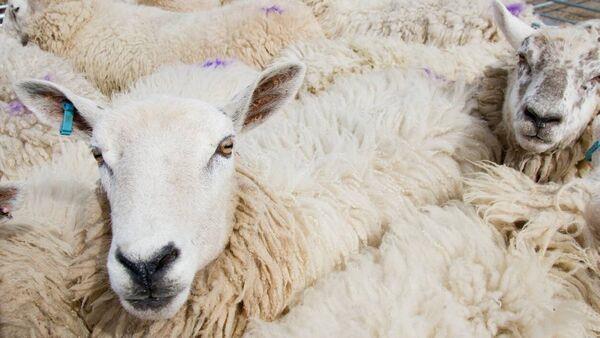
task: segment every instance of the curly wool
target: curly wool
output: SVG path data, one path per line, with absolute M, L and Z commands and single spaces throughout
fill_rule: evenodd
M 179 12 L 183 12 L 200 11 L 212 9 L 221 5 L 221 0 L 137 0 L 136 3 L 142 5 L 153 6 L 162 8 L 166 10 Z
M 444 207 L 427 207 L 419 209 L 407 202 L 399 212 L 403 216 L 392 223 L 379 248 L 369 250 L 352 259 L 344 270 L 331 274 L 303 293 L 301 301 L 279 320 L 270 323 L 254 319 L 247 330 L 246 337 L 397 337 L 399 332 L 407 336 L 422 337 L 439 335 L 480 337 L 504 335 L 510 336 L 543 337 L 547 336 L 568 337 L 594 336 L 600 331 L 600 315 L 586 303 L 587 296 L 570 277 L 557 271 L 562 264 L 575 264 L 580 271 L 595 266 L 589 261 L 579 262 L 580 258 L 588 258 L 581 249 L 574 257 L 569 250 L 545 256 L 521 238 L 507 245 L 498 231 L 481 220 L 470 206 L 457 202 Z
M 102 103 L 106 100 L 95 87 L 80 74 L 76 72 L 68 62 L 58 57 L 43 51 L 35 46 L 28 46 L 24 47 L 15 39 L 0 33 L 0 102 L 0 119 L 0 180 L 12 180 L 21 178 L 22 168 L 30 168 L 41 164 L 47 161 L 60 151 L 60 144 L 81 138 L 77 135 L 68 138 L 60 136 L 57 130 L 51 130 L 46 126 L 40 123 L 34 115 L 19 103 L 12 86 L 15 82 L 29 78 L 46 79 L 73 88 L 76 93 Z
M 426 43 L 438 46 L 447 47 L 470 43 L 493 42 L 499 40 L 499 33 L 497 28 L 494 24 L 490 9 L 490 2 L 486 0 L 466 0 L 456 1 L 434 0 L 417 1 L 413 0 L 302 0 L 312 8 L 327 37 L 334 38 L 363 36 L 376 37 L 393 37 L 408 42 Z M 532 6 L 523 4 L 524 7 L 519 16 L 526 21 L 531 22 L 535 20 Z
M 274 5 L 271 0 L 243 1 L 209 11 L 190 13 L 176 13 L 150 7 L 121 3 L 110 0 L 92 0 L 88 1 L 73 1 L 49 5 L 45 10 L 32 15 L 27 31 L 31 38 L 43 49 L 67 58 L 106 94 L 126 89 L 139 78 L 152 73 L 160 66 L 178 61 L 189 63 L 201 63 L 210 58 L 221 57 L 236 58 L 250 65 L 264 67 L 283 48 L 291 43 L 323 37 L 321 29 L 307 7 L 292 0 L 277 0 L 283 10 L 279 13 L 266 13 L 263 8 Z
M 89 146 L 82 142 L 64 143 L 61 153 L 48 162 L 28 172 L 26 182 L 0 183 L 0 191 L 6 187 L 17 185 L 20 190 L 17 204 L 12 213 L 13 219 L 0 221 L 0 295 L 2 302 L 0 309 L 0 336 L 10 337 L 39 336 L 81 337 L 89 335 L 89 331 L 73 304 L 73 292 L 69 289 L 72 283 L 68 276 L 69 267 L 78 242 L 84 243 L 75 236 L 77 232 L 88 227 L 88 223 L 98 219 L 101 214 L 94 192 L 98 176 L 96 163 L 89 154 Z

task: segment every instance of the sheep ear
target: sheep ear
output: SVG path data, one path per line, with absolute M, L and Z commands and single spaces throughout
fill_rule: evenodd
M 21 185 L 17 183 L 4 183 L 0 185 L 0 220 L 13 218 L 11 215 L 14 210 L 20 195 Z
M 526 38 L 536 31 L 528 25 L 510 13 L 503 3 L 499 0 L 493 0 L 493 11 L 494 19 L 508 41 L 514 49 L 518 49 Z
M 20 101 L 31 111 L 32 111 L 41 122 L 57 130 L 58 131 L 62 123 L 64 114 L 63 103 L 70 102 L 74 106 L 75 110 L 73 121 L 73 129 L 90 134 L 100 115 L 102 108 L 91 100 L 77 95 L 59 85 L 51 82 L 39 80 L 25 80 L 17 83 L 14 87 L 15 92 Z
M 296 95 L 302 83 L 305 73 L 305 68 L 304 64 L 297 62 L 287 62 L 272 66 L 261 73 L 258 80 L 254 84 L 238 95 L 234 102 L 225 108 L 226 112 L 232 117 L 237 130 L 241 130 L 245 131 L 253 128 L 259 125 L 265 121 L 289 101 Z

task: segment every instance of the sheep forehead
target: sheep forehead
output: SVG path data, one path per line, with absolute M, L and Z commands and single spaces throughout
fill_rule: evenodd
M 546 65 L 559 65 L 570 68 L 574 68 L 581 67 L 585 64 L 598 59 L 598 33 L 595 31 L 589 31 L 580 27 L 569 27 L 567 28 L 552 28 L 539 31 L 528 38 L 524 41 L 521 51 L 526 53 L 536 61 Z
M 233 124 L 230 118 L 218 109 L 201 101 L 174 99 L 169 100 L 159 99 L 140 102 L 133 102 L 111 110 L 100 122 L 98 127 L 94 131 L 94 137 L 99 145 L 104 145 L 113 150 L 122 151 L 126 148 L 130 149 L 134 148 L 145 149 L 151 148 L 163 152 L 176 150 L 180 153 L 194 148 L 193 153 L 213 150 L 222 138 L 233 134 Z

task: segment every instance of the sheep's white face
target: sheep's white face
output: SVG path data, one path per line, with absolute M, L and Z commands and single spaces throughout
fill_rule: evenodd
M 296 93 L 303 77 L 304 69 L 301 64 L 287 63 L 264 71 L 257 82 L 235 98 L 228 107 L 216 107 L 198 100 L 169 97 L 154 97 L 138 100 L 119 100 L 120 106 L 101 108 L 91 101 L 74 95 L 67 90 L 49 82 L 32 80 L 19 83 L 15 89 L 20 99 L 42 120 L 58 129 L 62 116 L 61 102 L 69 100 L 78 110 L 75 127 L 79 131 L 91 130 L 91 146 L 100 167 L 101 181 L 110 203 L 113 236 L 107 262 L 111 286 L 127 310 L 138 317 L 146 319 L 167 318 L 175 314 L 188 297 L 195 274 L 219 255 L 225 246 L 232 230 L 232 212 L 234 208 L 235 134 L 262 122 Z
M 506 11 L 501 4 L 495 4 L 496 20 L 509 41 L 517 51 L 519 59 L 518 67 L 510 74 L 503 115 L 518 143 L 525 150 L 535 153 L 542 153 L 572 146 L 579 138 L 597 111 L 600 104 L 600 61 L 599 22 L 591 21 L 572 27 L 532 29 Z

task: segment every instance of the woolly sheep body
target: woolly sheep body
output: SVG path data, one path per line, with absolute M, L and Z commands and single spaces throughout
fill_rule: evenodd
M 71 282 L 68 276 L 69 266 L 74 258 L 73 254 L 77 247 L 85 242 L 86 238 L 77 238 L 78 232 L 102 215 L 95 198 L 95 183 L 98 178 L 96 163 L 89 155 L 89 146 L 82 142 L 64 143 L 61 154 L 29 172 L 25 182 L 19 183 L 20 191 L 17 205 L 12 214 L 14 219 L 0 221 L 0 270 L 3 276 L 0 280 L 0 296 L 3 300 L 0 309 L 0 335 L 9 337 L 26 336 L 43 336 L 80 337 L 89 335 L 89 331 L 72 303 L 73 293 L 69 288 Z
M 42 48 L 67 58 L 106 94 L 125 89 L 137 79 L 152 72 L 161 65 L 179 61 L 187 63 L 201 63 L 210 58 L 219 57 L 236 58 L 248 64 L 260 67 L 264 66 L 284 47 L 293 42 L 321 37 L 322 31 L 307 7 L 291 0 L 280 0 L 274 8 L 273 2 L 268 0 L 239 2 L 207 12 L 183 13 L 173 13 L 156 8 L 102 0 L 93 0 L 80 2 L 68 2 L 50 5 L 43 11 L 32 16 L 28 32 L 32 39 Z M 279 11 L 270 11 L 276 7 Z
M 304 293 L 300 302 L 279 320 L 270 323 L 256 320 L 251 321 L 246 337 L 330 337 L 334 336 L 353 337 L 396 337 L 399 331 L 408 336 L 430 336 L 434 335 L 483 337 L 500 335 L 538 337 L 551 335 L 569 337 L 595 335 L 599 327 L 600 318 L 586 302 L 586 292 L 577 290 L 574 282 L 556 266 L 561 264 L 576 263 L 581 271 L 593 264 L 579 263 L 577 259 L 589 257 L 581 251 L 574 257 L 571 252 L 556 252 L 552 255 L 545 256 L 534 251 L 518 237 L 507 246 L 499 232 L 481 220 L 472 207 L 456 202 L 444 207 L 427 207 L 419 209 L 407 203 L 402 210 L 404 217 L 392 223 L 379 248 L 369 250 L 350 260 L 346 269 L 326 277 Z
M 363 36 L 380 37 L 392 37 L 408 42 L 426 43 L 446 47 L 474 42 L 476 43 L 498 41 L 498 33 L 489 11 L 490 2 L 486 0 L 462 0 L 458 1 L 430 0 L 423 1 L 405 0 L 372 0 L 368 1 L 354 0 L 302 0 L 312 8 L 327 37 L 332 38 Z M 534 21 L 532 7 L 521 3 L 518 7 L 518 14 L 527 21 Z
M 47 161 L 58 152 L 60 143 L 79 139 L 79 134 L 68 138 L 60 136 L 58 130 L 51 130 L 46 126 L 38 122 L 37 118 L 18 101 L 12 87 L 13 83 L 21 79 L 27 78 L 50 79 L 55 82 L 73 88 L 76 93 L 86 96 L 99 102 L 105 102 L 104 98 L 95 87 L 81 75 L 75 71 L 67 61 L 43 51 L 35 46 L 29 46 L 23 47 L 17 40 L 0 33 L 0 102 L 0 133 L 0 179 L 18 179 L 23 168 L 38 165 Z
M 198 11 L 212 9 L 221 5 L 220 0 L 137 0 L 137 4 L 143 5 L 154 6 L 162 8 L 167 10 L 181 12 Z

